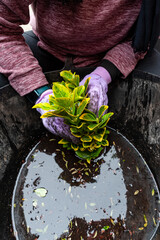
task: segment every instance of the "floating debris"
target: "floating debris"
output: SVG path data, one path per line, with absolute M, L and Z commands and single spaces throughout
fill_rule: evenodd
M 139 170 L 138 166 L 136 166 L 136 170 L 139 175 Z
M 89 205 L 93 207 L 94 206 L 96 206 L 96 203 L 90 203 Z
M 134 195 L 139 195 L 137 194 L 141 191 L 137 190 L 134 192 Z
M 89 176 L 89 173 L 87 172 L 85 172 L 85 175 Z
M 26 201 L 28 199 L 22 198 L 22 201 Z
M 148 223 L 146 216 L 144 214 L 144 220 L 145 222 L 144 227 L 147 227 Z
M 43 229 L 36 229 L 37 232 L 43 233 L 43 234 L 47 232 L 48 229 L 48 225 L 45 225 L 47 226 Z
M 109 226 L 105 226 L 101 229 L 104 229 L 106 231 L 111 227 Z
M 95 231 L 95 233 L 93 237 L 94 238 L 98 237 L 97 236 L 97 231 Z
M 68 191 L 68 193 L 71 193 L 71 186 L 69 186 Z
M 72 220 L 71 220 L 69 225 L 72 230 Z
M 41 197 L 45 197 L 47 193 L 47 190 L 44 188 L 38 188 L 33 191 L 35 192 L 37 196 Z
M 37 199 L 34 199 L 32 205 L 36 208 L 38 204 L 38 203 Z
M 27 227 L 27 233 L 31 232 L 30 231 L 30 227 L 28 225 Z
M 112 207 L 114 205 L 113 200 L 111 197 L 110 199 Z
M 137 229 L 141 230 L 140 231 L 144 229 L 144 227 L 141 227 Z
M 153 218 L 153 222 L 155 226 L 157 225 L 154 217 Z
M 89 163 L 90 165 L 91 162 L 92 161 L 87 159 L 87 163 Z
M 113 225 L 115 225 L 114 220 L 111 218 L 110 220 Z

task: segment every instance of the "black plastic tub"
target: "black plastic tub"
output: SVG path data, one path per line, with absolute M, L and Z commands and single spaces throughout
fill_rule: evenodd
M 110 122 L 110 126 L 117 130 L 127 138 L 139 152 L 142 157 L 147 164 L 148 168 L 147 169 L 152 172 L 154 181 L 155 191 L 158 199 L 158 193 L 157 186 L 160 187 L 160 103 L 159 105 L 160 97 L 160 71 L 159 69 L 160 55 L 155 49 L 152 56 L 149 56 L 137 66 L 136 70 L 125 80 L 120 79 L 110 85 L 110 88 L 108 93 L 109 99 L 109 111 L 114 111 L 114 116 Z M 0 220 L 0 239 L 5 240 L 15 239 L 13 236 L 13 229 L 11 215 L 12 196 L 18 174 L 27 156 L 41 137 L 45 132 L 40 120 L 39 115 L 35 110 L 32 110 L 32 106 L 25 97 L 18 96 L 5 80 L 0 85 L 0 170 Z M 81 75 L 82 77 L 94 69 L 92 68 L 75 69 L 70 63 L 66 63 L 65 69 L 71 69 Z M 46 73 L 46 77 L 50 83 L 53 79 L 56 81 L 59 79 L 59 72 L 55 71 L 56 72 Z M 154 239 L 159 240 L 159 229 L 157 229 L 157 233 L 154 237 Z M 158 225 L 158 218 L 156 215 L 155 219 L 157 228 Z M 147 225 L 149 224 L 148 217 L 147 215 Z M 149 240 L 146 238 L 138 238 L 140 239 Z M 153 192 L 148 192 L 148 194 L 153 194 Z M 144 217 L 143 228 L 145 223 Z M 153 238 L 149 235 L 149 239 Z

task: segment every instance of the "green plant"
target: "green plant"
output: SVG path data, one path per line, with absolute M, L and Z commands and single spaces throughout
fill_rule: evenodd
M 63 82 L 53 82 L 52 90 L 54 94 L 49 96 L 49 103 L 40 103 L 33 106 L 33 108 L 41 108 L 44 110 L 48 111 L 41 116 L 41 118 L 50 117 L 59 117 L 64 118 L 65 123 L 69 125 L 72 135 L 76 137 L 80 140 L 79 144 L 75 144 L 64 139 L 60 140 L 58 144 L 63 144 L 63 147 L 74 150 L 77 156 L 83 159 L 85 159 L 89 162 L 99 156 L 104 147 L 110 145 L 107 139 L 109 132 L 106 128 L 106 126 L 110 118 L 113 114 L 112 112 L 106 113 L 108 106 L 102 105 L 100 108 L 97 117 L 94 113 L 87 109 L 87 106 L 90 100 L 87 96 L 87 89 L 90 78 L 86 80 L 84 85 L 79 86 L 80 77 L 74 73 L 74 74 L 70 71 L 62 71 L 59 75 L 63 78 Z

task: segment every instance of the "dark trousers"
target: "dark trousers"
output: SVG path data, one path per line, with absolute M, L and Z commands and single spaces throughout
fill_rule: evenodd
M 59 70 L 63 68 L 64 64 L 64 63 L 56 58 L 52 55 L 46 51 L 37 46 L 37 44 L 39 40 L 37 36 L 31 31 L 26 31 L 28 32 L 24 32 L 23 37 L 24 35 L 25 41 L 30 48 L 33 53 L 34 56 L 38 61 L 41 67 L 43 72 L 47 72 L 55 70 Z M 3 82 L 4 84 L 7 80 L 7 76 L 6 78 L 1 72 L 0 75 L 0 87 L 3 87 Z

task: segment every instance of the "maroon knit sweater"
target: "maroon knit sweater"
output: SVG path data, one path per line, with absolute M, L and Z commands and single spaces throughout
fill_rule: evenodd
M 37 88 L 47 84 L 45 77 L 37 61 L 29 48 L 25 43 L 22 35 L 23 31 L 20 25 L 29 23 L 29 3 L 33 6 L 34 18 L 30 20 L 35 33 L 40 39 L 38 45 L 52 54 L 64 62 L 68 52 L 74 56 L 74 64 L 77 66 L 86 66 L 91 64 L 98 65 L 102 59 L 107 59 L 115 65 L 125 77 L 134 69 L 139 59 L 144 57 L 141 55 L 135 55 L 131 46 L 131 42 L 128 38 L 128 33 L 138 16 L 142 0 L 85 0 L 81 3 L 78 3 L 75 7 L 70 5 L 65 5 L 57 0 L 0 0 L 0 72 L 7 76 L 12 87 L 22 96 L 32 91 Z

